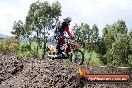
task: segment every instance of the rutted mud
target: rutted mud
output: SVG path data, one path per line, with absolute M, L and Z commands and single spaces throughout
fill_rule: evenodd
M 49 60 L 43 60 L 28 58 L 18 58 L 14 56 L 2 55 L 0 55 L 0 88 L 78 88 L 77 81 L 76 82 L 77 76 L 76 72 L 77 70 L 77 66 L 72 64 L 64 64 L 62 61 L 58 60 L 53 60 L 55 61 Z M 125 69 L 107 68 L 95 67 L 91 67 L 90 73 L 130 73 L 132 78 L 132 69 Z M 82 88 L 132 88 L 132 82 L 129 83 L 123 84 L 87 84 Z

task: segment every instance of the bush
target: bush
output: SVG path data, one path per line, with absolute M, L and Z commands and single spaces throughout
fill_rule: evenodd
M 32 50 L 29 44 L 25 43 L 23 44 L 21 44 L 20 49 L 20 51 L 18 55 L 24 57 L 33 57 Z
M 16 54 L 17 50 L 19 50 L 20 45 L 18 40 L 17 40 L 13 38 L 7 38 L 5 39 L 0 39 L 0 53 L 5 54 Z

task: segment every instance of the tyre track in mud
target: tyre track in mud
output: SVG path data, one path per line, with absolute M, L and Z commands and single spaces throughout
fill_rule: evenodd
M 60 60 L 53 60 L 55 61 L 49 60 L 42 60 L 30 58 L 19 58 L 15 56 L 3 55 L 0 54 L 0 88 L 78 88 L 76 80 L 77 78 L 76 74 L 77 68 L 77 66 L 73 64 L 65 64 Z M 90 73 L 98 73 L 102 74 L 113 73 L 131 74 L 131 78 L 132 76 L 132 69 L 125 69 L 102 67 L 90 67 L 91 69 Z M 124 84 L 87 84 L 82 88 L 132 88 L 132 82 Z

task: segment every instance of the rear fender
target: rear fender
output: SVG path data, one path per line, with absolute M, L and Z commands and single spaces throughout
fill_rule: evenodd
M 51 45 L 48 45 L 47 47 L 50 52 L 55 53 L 56 53 L 57 50 L 55 46 Z

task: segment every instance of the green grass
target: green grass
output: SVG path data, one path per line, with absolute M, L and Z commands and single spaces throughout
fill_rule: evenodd
M 42 59 L 43 49 L 40 49 L 39 47 L 38 53 L 38 57 L 41 59 Z M 34 52 L 37 47 L 37 43 L 36 42 L 32 42 L 31 47 L 33 51 L 34 49 Z M 20 46 L 25 45 L 23 44 L 27 44 L 27 42 L 20 42 Z M 23 55 L 27 56 L 28 56 L 30 52 L 26 51 L 28 52 L 23 52 L 26 53 Z M 18 56 L 23 56 L 20 52 L 19 50 L 18 52 Z M 27 53 L 27 55 L 25 54 Z
M 28 51 L 21 53 L 19 50 L 17 53 L 17 56 L 29 56 L 30 58 L 31 54 L 30 51 Z M 37 48 L 37 43 L 36 42 L 32 42 L 31 47 L 35 52 L 36 46 Z M 42 49 L 39 49 L 38 53 L 38 57 L 41 58 L 42 58 Z M 20 42 L 20 47 L 24 45 L 25 44 L 27 44 L 27 42 Z
M 91 57 L 89 65 L 100 66 L 102 65 L 100 60 L 95 52 L 93 50 L 92 55 L 92 57 Z M 88 51 L 84 49 L 81 50 L 84 52 L 85 62 L 88 62 L 90 57 L 90 53 L 88 53 Z M 39 56 L 38 54 L 39 58 L 42 58 L 42 54 L 43 50 L 41 49 L 40 48 L 38 52 Z M 37 43 L 35 42 L 33 42 L 31 46 L 31 47 L 33 50 L 35 46 L 35 49 L 37 47 Z M 25 42 L 21 42 L 20 44 L 21 46 L 27 43 Z M 29 55 L 30 52 L 25 52 L 25 54 Z M 19 50 L 19 55 L 22 56 L 20 53 L 20 52 Z
M 90 62 L 89 60 L 90 56 L 90 52 L 89 54 L 88 50 L 86 50 L 82 49 L 83 53 L 84 51 L 85 62 L 89 62 L 89 64 L 90 65 L 99 66 L 103 65 L 102 64 L 100 60 L 100 57 L 99 59 L 97 53 L 93 51 L 92 50 L 91 54 L 92 52 Z

